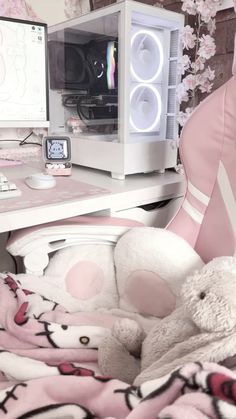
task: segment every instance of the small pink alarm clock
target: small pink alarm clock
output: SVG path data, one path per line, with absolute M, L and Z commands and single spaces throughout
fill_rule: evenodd
M 59 136 L 48 136 L 43 138 L 43 156 L 45 163 L 45 167 L 46 173 L 55 176 L 67 176 L 71 174 L 72 164 L 70 161 L 71 159 L 71 146 L 69 137 Z

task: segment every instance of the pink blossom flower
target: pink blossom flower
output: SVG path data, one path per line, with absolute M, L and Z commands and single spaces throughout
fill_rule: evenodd
M 205 71 L 198 75 L 197 76 L 198 87 L 199 89 L 202 93 L 206 92 L 209 93 L 212 89 L 213 83 L 210 82 L 215 79 L 215 71 L 213 70 L 208 66 Z
M 215 19 L 210 19 L 208 23 L 207 24 L 207 28 L 211 36 L 212 35 L 215 33 L 216 28 L 216 24 Z
M 181 126 L 184 126 L 186 122 L 192 113 L 194 109 L 192 108 L 194 107 L 187 107 L 185 110 L 185 112 L 179 112 L 177 119 L 177 120 Z
M 3 16 L 16 17 L 20 18 L 25 19 L 39 20 L 32 8 L 25 0 L 8 0 L 6 1 L 2 1 L 0 5 L 0 15 Z
M 198 13 L 200 13 L 202 21 L 206 23 L 208 23 L 209 22 L 211 18 L 215 17 L 216 14 L 219 6 L 219 1 L 207 0 L 197 0 L 196 5 L 196 6 Z
M 209 93 L 212 89 L 215 72 L 209 66 L 205 69 L 206 61 L 214 55 L 216 50 L 215 42 L 212 36 L 216 30 L 215 16 L 222 0 L 182 0 L 182 10 L 190 14 L 194 15 L 198 14 L 199 19 L 197 21 L 196 26 L 192 27 L 189 25 L 185 26 L 181 34 L 180 38 L 183 48 L 188 50 L 196 47 L 197 57 L 194 58 L 183 55 L 182 59 L 178 65 L 182 76 L 187 71 L 189 72 L 183 79 L 177 89 L 177 99 L 179 103 L 184 102 L 194 103 L 195 91 L 199 90 L 200 92 Z M 194 109 L 190 105 L 184 112 L 180 112 L 178 116 L 179 123 L 183 126 Z M 208 29 L 208 34 L 205 33 L 200 36 L 198 45 L 196 36 L 198 29 L 201 33 L 201 25 Z
M 215 55 L 216 48 L 214 38 L 213 38 L 209 35 L 204 35 L 204 33 L 200 39 L 199 38 L 200 44 L 200 46 L 198 50 L 198 55 L 203 58 L 208 59 Z
M 68 18 L 72 18 L 78 16 L 79 16 L 83 13 L 82 12 L 80 0 L 65 0 L 65 14 Z
M 183 0 L 182 10 L 186 12 L 191 15 L 196 15 L 197 11 L 196 8 L 196 4 L 194 0 Z
M 191 61 L 189 56 L 185 54 L 185 55 L 182 56 L 180 62 L 178 63 L 178 67 L 179 73 L 183 75 L 186 71 L 187 70 L 191 67 L 190 66 Z
M 190 25 L 186 25 L 183 29 L 180 35 L 180 39 L 182 43 L 184 49 L 189 49 L 194 48 L 196 39 L 196 35 L 194 34 L 194 30 Z
M 195 75 L 190 74 L 188 75 L 184 78 L 182 82 L 186 90 L 194 90 L 196 88 L 197 84 L 197 79 Z
M 180 104 L 182 102 L 188 102 L 189 98 L 186 88 L 183 83 L 181 83 L 177 86 L 176 90 L 176 94 L 178 103 Z
M 191 64 L 191 68 L 195 71 L 197 72 L 198 71 L 202 71 L 204 68 L 206 59 L 205 61 L 205 59 L 201 57 L 197 57 L 197 58 L 194 63 L 193 61 Z

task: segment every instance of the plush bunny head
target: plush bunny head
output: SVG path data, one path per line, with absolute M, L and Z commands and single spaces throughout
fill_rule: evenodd
M 236 327 L 236 273 L 227 270 L 209 269 L 205 268 L 188 277 L 182 287 L 181 296 L 187 312 L 200 330 L 211 332 L 227 332 Z

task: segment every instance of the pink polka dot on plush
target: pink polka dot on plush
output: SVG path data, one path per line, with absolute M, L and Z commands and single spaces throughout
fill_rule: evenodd
M 66 285 L 66 289 L 73 297 L 84 300 L 90 299 L 100 293 L 103 287 L 104 279 L 104 275 L 102 270 L 96 263 L 89 261 L 83 261 L 75 264 L 69 271 L 66 276 L 65 281 Z
M 148 315 L 151 315 L 162 318 L 168 315 L 172 312 L 175 307 L 175 303 L 176 299 L 174 295 L 166 282 L 157 274 L 153 272 L 145 270 L 139 270 L 131 273 L 127 279 L 124 298 L 128 300 L 138 311 L 140 313 Z

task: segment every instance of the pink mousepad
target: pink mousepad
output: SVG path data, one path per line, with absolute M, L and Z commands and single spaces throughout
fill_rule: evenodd
M 29 188 L 25 183 L 23 179 L 12 180 L 22 192 L 20 196 L 12 198 L 8 198 L 0 200 L 0 213 L 3 212 L 12 211 L 21 209 L 41 206 L 65 202 L 78 200 L 90 197 L 99 196 L 110 193 L 110 191 L 106 189 L 68 178 L 58 177 L 56 179 L 56 186 L 50 189 L 38 190 Z

